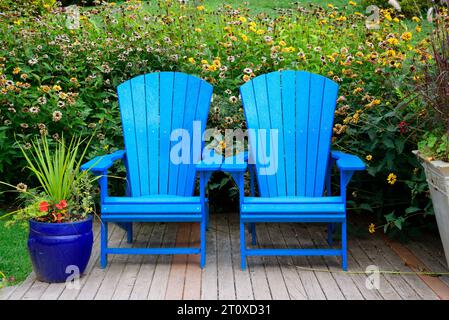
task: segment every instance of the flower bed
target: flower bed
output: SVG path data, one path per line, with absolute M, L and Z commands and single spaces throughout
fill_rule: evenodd
M 375 212 L 379 218 L 385 216 L 389 225 L 398 229 L 430 212 L 426 186 L 422 172 L 414 156 L 410 153 L 421 133 L 425 114 L 417 101 L 398 108 L 399 103 L 410 95 L 413 82 L 419 80 L 421 66 L 430 62 L 425 31 L 428 26 L 417 17 L 407 20 L 390 9 L 381 10 L 379 29 L 367 29 L 365 8 L 352 1 L 345 6 L 311 6 L 280 10 L 273 14 L 254 14 L 244 7 L 234 8 L 226 5 L 212 11 L 203 6 L 182 5 L 174 1 L 159 1 L 153 8 L 141 2 L 131 1 L 121 4 L 110 4 L 82 9 L 79 29 L 67 29 L 67 14 L 60 8 L 45 10 L 39 18 L 24 11 L 7 11 L 0 25 L 2 36 L 0 44 L 0 170 L 6 175 L 1 179 L 20 182 L 26 179 L 18 162 L 21 155 L 13 135 L 27 149 L 31 138 L 44 133 L 58 141 L 60 134 L 80 133 L 88 137 L 95 131 L 96 137 L 92 143 L 91 154 L 113 151 L 123 146 L 115 87 L 123 81 L 138 74 L 163 70 L 176 70 L 198 75 L 215 86 L 215 94 L 208 125 L 225 129 L 245 126 L 238 90 L 240 85 L 257 75 L 278 69 L 301 69 L 325 75 L 339 83 L 340 89 L 333 137 L 334 147 L 357 154 L 365 159 L 368 165 L 368 175 L 359 175 L 349 194 L 351 209 Z M 216 180 L 211 188 L 229 185 Z

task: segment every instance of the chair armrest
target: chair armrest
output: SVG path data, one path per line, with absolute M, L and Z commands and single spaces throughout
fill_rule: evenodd
M 234 156 L 225 158 L 223 163 L 221 166 L 221 171 L 226 172 L 246 172 L 248 165 L 248 154 L 247 152 L 243 152 L 238 154 Z
M 101 156 L 98 156 L 83 164 L 80 168 L 82 171 L 87 170 L 91 171 L 95 174 L 103 174 L 113 165 L 116 160 L 122 159 L 125 155 L 125 151 L 123 150 L 119 150 L 113 153 Z
M 354 155 L 347 154 L 343 152 L 337 151 L 331 151 L 331 156 L 335 161 L 336 159 L 336 164 L 339 169 L 343 171 L 352 171 L 365 170 L 366 167 L 363 161 L 358 157 Z
M 220 169 L 223 159 L 224 158 L 220 155 L 216 155 L 214 149 L 210 154 L 205 156 L 203 154 L 203 159 L 196 164 L 196 170 L 201 172 L 216 171 Z

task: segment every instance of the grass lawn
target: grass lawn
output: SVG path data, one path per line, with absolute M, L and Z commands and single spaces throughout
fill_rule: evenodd
M 16 225 L 9 227 L 5 227 L 5 221 L 0 219 L 0 271 L 11 281 L 8 281 L 8 285 L 12 285 L 23 281 L 31 271 L 31 263 L 28 255 L 27 244 L 28 231 L 23 228 L 22 226 Z
M 321 4 L 320 5 L 324 6 L 330 3 L 337 6 L 344 5 L 350 1 L 342 0 L 296 0 L 298 1 L 290 0 L 248 0 L 244 1 L 240 0 L 224 0 L 226 1 L 218 0 L 189 0 L 189 3 L 195 5 L 202 5 L 209 9 L 215 9 L 221 5 L 228 4 L 235 8 L 245 6 L 244 3 L 247 2 L 250 9 L 255 12 L 272 12 L 273 9 L 280 8 L 294 8 L 298 5 L 296 4 L 301 2 L 303 7 L 309 3 Z M 145 1 L 148 8 L 150 9 L 157 6 L 155 1 Z
M 342 0 L 296 0 L 298 1 L 290 0 L 248 0 L 244 1 L 240 0 L 227 0 L 223 1 L 219 0 L 204 0 L 204 6 L 213 8 L 217 7 L 221 4 L 228 4 L 234 7 L 242 6 L 243 2 L 248 2 L 250 8 L 259 11 L 263 11 L 268 9 L 279 8 L 291 8 L 296 7 L 296 3 L 301 3 L 304 5 L 308 3 L 314 3 L 324 5 L 331 3 L 337 5 L 347 4 L 348 1 Z M 196 1 L 199 3 L 201 1 Z

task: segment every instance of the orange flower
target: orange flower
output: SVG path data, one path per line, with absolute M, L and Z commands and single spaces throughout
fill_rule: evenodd
M 49 205 L 48 202 L 44 201 L 43 200 L 40 204 L 39 202 L 39 210 L 42 212 L 47 212 L 48 210 Z
M 66 200 L 62 200 L 57 204 L 54 206 L 59 210 L 61 210 L 67 207 L 67 203 Z

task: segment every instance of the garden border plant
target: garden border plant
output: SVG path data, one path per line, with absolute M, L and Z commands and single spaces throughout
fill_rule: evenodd
M 121 128 L 117 126 L 119 116 L 115 86 L 134 75 L 160 70 L 174 70 L 196 75 L 212 83 L 216 89 L 208 124 L 223 130 L 227 128 L 246 128 L 237 89 L 241 84 L 259 74 L 281 69 L 306 70 L 324 75 L 339 83 L 340 90 L 333 134 L 334 147 L 359 155 L 367 160 L 369 176 L 358 179 L 350 188 L 348 202 L 350 212 L 372 213 L 375 224 L 385 224 L 386 231 L 419 231 L 424 225 L 433 225 L 432 212 L 424 176 L 416 158 L 410 154 L 426 127 L 420 120 L 421 106 L 415 102 L 403 109 L 396 108 L 400 101 L 414 90 L 414 83 L 419 80 L 421 67 L 429 62 L 431 55 L 425 32 L 429 25 L 418 15 L 407 21 L 401 14 L 391 9 L 381 9 L 379 30 L 366 30 L 364 8 L 353 0 L 344 6 L 308 6 L 279 11 L 271 15 L 264 13 L 253 14 L 245 7 L 235 8 L 225 5 L 215 10 L 203 6 L 181 5 L 177 2 L 158 1 L 156 11 L 147 12 L 140 2 L 130 1 L 125 3 L 104 5 L 81 9 L 80 29 L 67 29 L 65 12 L 56 6 L 43 11 L 38 20 L 28 14 L 24 6 L 13 12 L 6 12 L 0 31 L 6 35 L 0 44 L 0 101 L 2 105 L 0 135 L 0 171 L 14 163 L 20 168 L 22 163 L 19 147 L 10 143 L 15 132 L 27 144 L 34 136 L 45 133 L 57 141 L 60 133 L 85 131 L 86 136 L 97 130 L 87 158 L 105 151 L 112 152 L 122 147 Z M 15 183 L 29 179 L 21 170 L 14 170 L 6 179 Z M 237 194 L 227 187 L 222 192 Z M 216 182 L 225 187 L 229 183 Z
M 89 175 L 89 170 L 80 171 L 81 163 L 90 145 L 90 140 L 74 136 L 67 145 L 63 135 L 55 145 L 51 147 L 45 134 L 39 138 L 32 141 L 30 149 L 21 148 L 22 153 L 28 164 L 27 169 L 39 180 L 39 187 L 30 189 L 24 183 L 17 185 L 17 190 L 23 203 L 22 207 L 1 217 L 12 217 L 11 222 L 24 221 L 29 222 L 29 230 L 28 247 L 34 271 L 38 279 L 45 282 L 65 282 L 74 271 L 79 276 L 84 270 L 89 260 L 93 244 L 92 217 L 94 212 L 93 189 L 93 183 L 97 178 Z M 1 183 L 13 187 L 9 183 L 1 182 Z

